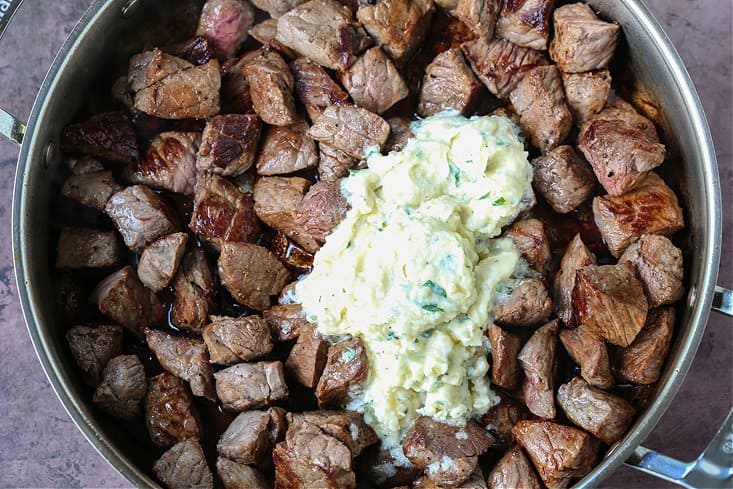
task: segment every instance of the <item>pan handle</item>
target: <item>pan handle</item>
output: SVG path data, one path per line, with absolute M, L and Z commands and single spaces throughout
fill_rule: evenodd
M 688 463 L 682 462 L 641 446 L 637 447 L 630 458 L 625 463 L 644 472 L 689 489 L 721 489 L 733 487 L 733 408 L 729 413 L 718 432 L 703 453 L 694 461 Z M 713 310 L 733 317 L 733 291 L 717 285 L 713 301 Z
M 1 108 L 0 109 L 0 134 L 10 140 L 20 145 L 22 141 L 26 128 L 26 126 L 15 117 Z M 2 38 L 12 18 L 23 0 L 0 0 L 0 39 Z

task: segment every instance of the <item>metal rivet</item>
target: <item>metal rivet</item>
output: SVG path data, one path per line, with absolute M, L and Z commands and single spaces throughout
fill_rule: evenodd
M 121 15 L 126 18 L 134 14 L 141 2 L 141 0 L 129 0 L 121 10 Z
M 53 162 L 56 156 L 55 143 L 51 142 L 47 145 L 45 153 L 45 168 L 49 168 Z

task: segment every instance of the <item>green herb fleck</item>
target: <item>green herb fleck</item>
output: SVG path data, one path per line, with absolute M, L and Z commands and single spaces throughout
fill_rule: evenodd
M 349 241 L 346 246 L 347 249 L 351 247 L 352 246 L 352 242 L 350 241 Z
M 422 310 L 423 309 L 427 311 L 436 313 L 439 312 L 444 312 L 444 310 L 435 304 L 426 304 L 422 306 Z
M 432 280 L 429 280 L 422 284 L 423 287 L 425 287 L 429 288 L 432 292 L 445 298 L 447 295 L 445 289 L 431 281 Z
M 450 175 L 453 178 L 455 186 L 459 186 L 460 181 L 460 177 L 461 169 L 456 166 L 452 163 L 449 163 L 449 167 Z
M 471 159 L 467 160 L 464 162 L 467 164 L 472 164 L 473 162 L 473 160 Z
M 507 201 L 503 198 L 505 197 L 500 197 L 500 198 L 494 201 L 492 205 L 495 206 L 500 206 L 505 204 L 506 202 Z
M 491 192 L 488 192 L 486 193 L 479 198 L 479 200 L 484 200 L 488 198 L 491 194 Z
M 390 329 L 387 334 L 386 339 L 388 341 L 392 341 L 400 338 Z
M 431 329 L 426 330 L 421 333 L 421 337 L 426 339 L 430 337 L 434 331 L 435 330 L 431 328 Z
M 508 145 L 505 141 L 501 140 L 497 140 L 496 145 L 496 146 L 501 147 L 507 146 Z
M 341 356 L 341 360 L 344 362 L 348 362 L 352 360 L 356 357 L 356 352 L 355 350 L 351 348 L 347 348 L 342 352 Z

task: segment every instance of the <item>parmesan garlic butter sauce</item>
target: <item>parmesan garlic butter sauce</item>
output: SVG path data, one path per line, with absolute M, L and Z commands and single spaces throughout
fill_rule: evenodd
M 488 382 L 488 345 L 484 334 L 490 322 L 497 285 L 513 275 L 521 256 L 510 240 L 497 237 L 502 227 L 512 222 L 533 196 L 531 188 L 532 171 L 516 126 L 507 118 L 492 116 L 466 118 L 454 112 L 446 112 L 412 123 L 413 136 L 402 151 L 382 155 L 374 151 L 367 159 L 368 169 L 356 171 L 343 181 L 342 190 L 352 208 L 315 256 L 313 271 L 296 285 L 296 295 L 310 321 L 316 322 L 323 335 L 349 335 L 362 339 L 369 358 L 369 379 L 347 408 L 362 412 L 387 448 L 400 457 L 399 441 L 417 415 L 425 415 L 452 424 L 464 423 L 472 416 L 483 413 L 498 401 Z

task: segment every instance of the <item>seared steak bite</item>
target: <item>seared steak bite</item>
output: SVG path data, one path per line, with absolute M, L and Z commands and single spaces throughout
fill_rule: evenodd
M 322 372 L 326 362 L 328 351 L 328 344 L 321 335 L 317 332 L 315 327 L 311 326 L 310 328 L 304 328 L 300 330 L 298 338 L 285 363 L 286 372 L 299 383 L 309 388 L 315 388 L 319 381 Z
M 616 359 L 617 363 L 615 373 L 620 379 L 638 384 L 651 384 L 659 380 L 662 369 L 671 345 L 675 318 L 675 310 L 669 307 L 650 310 L 645 326 L 628 347 L 620 349 Z
M 343 70 L 348 68 L 355 62 L 358 55 L 367 47 L 368 38 L 362 28 L 355 23 L 350 10 L 335 0 L 311 0 L 290 10 L 278 20 L 277 40 L 299 54 L 327 68 L 335 70 Z
M 608 69 L 581 73 L 562 73 L 562 77 L 564 86 L 566 99 L 577 124 L 580 125 L 591 116 L 599 112 L 605 107 L 610 93 L 611 85 L 611 77 Z
M 397 116 L 386 119 L 390 127 L 390 135 L 384 147 L 384 152 L 387 153 L 394 151 L 401 151 L 405 146 L 410 138 L 414 137 L 411 127 L 410 120 L 404 117 Z
M 511 279 L 497 288 L 497 297 L 494 310 L 494 319 L 499 325 L 523 327 L 532 326 L 547 320 L 552 313 L 553 309 L 552 301 L 542 280 L 538 278 L 523 278 L 521 279 Z
M 582 126 L 578 138 L 578 147 L 583 153 L 591 165 L 599 181 L 611 196 L 620 196 L 641 183 L 649 171 L 660 165 L 666 157 L 666 148 L 660 142 L 653 123 L 635 111 L 631 105 L 618 99 L 604 110 L 588 118 Z
M 300 4 L 304 3 L 304 0 L 253 0 L 252 3 L 256 7 L 269 13 L 272 18 L 276 20 Z
M 358 20 L 381 47 L 398 65 L 408 60 L 417 49 L 424 38 L 429 26 L 434 7 L 432 1 L 422 0 L 385 0 L 380 2 L 361 2 L 356 14 Z
M 487 478 L 487 484 L 490 489 L 542 489 L 543 485 L 538 478 L 531 463 L 519 445 L 514 445 L 496 464 Z
M 308 130 L 308 135 L 314 139 L 340 150 L 357 159 L 365 159 L 370 147 L 376 147 L 381 150 L 390 135 L 390 128 L 387 122 L 377 115 L 365 109 L 350 105 L 331 105 L 314 122 L 313 126 Z
M 214 489 L 213 476 L 209 468 L 202 448 L 198 440 L 189 439 L 177 443 L 163 454 L 153 465 L 153 471 L 158 479 L 169 489 Z
M 544 275 L 549 264 L 551 256 L 551 252 L 548 238 L 542 221 L 534 218 L 516 221 L 504 236 L 511 239 L 523 257 L 534 270 Z
M 288 394 L 288 389 L 284 379 L 283 363 L 279 361 L 274 362 L 241 363 L 214 373 L 216 384 L 216 393 L 224 408 L 231 411 L 243 411 L 267 406 L 287 398 Z
M 330 76 L 324 68 L 304 57 L 300 57 L 290 63 L 290 68 L 294 76 L 294 92 L 306 109 L 311 121 L 315 120 L 328 106 L 340 103 L 347 103 L 349 96 Z
M 138 337 L 143 338 L 143 328 L 162 322 L 165 316 L 165 310 L 155 294 L 140 282 L 133 267 L 129 265 L 103 279 L 96 287 L 90 300 L 95 303 L 101 313 L 129 330 Z
M 402 486 L 394 489 L 403 489 L 409 487 L 413 489 L 440 489 L 446 487 L 453 487 L 456 489 L 487 489 L 487 484 L 480 467 L 477 467 L 469 476 L 469 477 L 457 485 L 453 486 L 450 485 L 451 481 L 441 481 L 442 485 L 438 485 L 436 482 L 430 475 L 422 476 L 415 480 L 412 486 Z
M 595 463 L 599 446 L 598 442 L 591 435 L 577 428 L 562 425 L 549 421 L 520 421 L 513 430 L 517 440 L 531 458 L 544 484 L 550 489 L 561 489 L 567 486 L 571 479 L 581 477 L 588 473 Z
M 278 341 L 289 341 L 297 339 L 302 329 L 307 328 L 310 324 L 306 319 L 300 304 L 279 304 L 263 312 L 263 317 L 268 324 L 274 337 Z
M 554 377 L 558 329 L 559 325 L 558 320 L 553 320 L 537 330 L 526 343 L 518 355 L 518 359 L 525 373 L 525 378 L 522 390 L 525 404 L 530 411 L 537 416 L 548 419 L 554 418 L 556 413 L 554 402 Z
M 585 160 L 571 146 L 563 145 L 555 148 L 546 154 L 531 161 L 534 168 L 533 181 L 533 186 L 545 199 L 557 213 L 567 213 L 573 211 L 593 195 L 596 179 L 591 169 Z
M 61 133 L 61 148 L 64 153 L 71 154 L 86 154 L 104 160 L 108 160 L 123 163 L 130 163 L 138 159 L 140 155 L 135 131 L 128 115 L 123 112 L 107 112 L 95 115 L 83 122 L 66 126 Z
M 224 489 L 269 489 L 272 487 L 263 474 L 253 467 L 235 462 L 224 457 L 218 457 L 216 464 L 217 473 L 222 482 Z
M 554 37 L 550 47 L 550 55 L 563 72 L 577 73 L 606 68 L 614 54 L 618 39 L 620 28 L 618 24 L 605 22 L 599 19 L 588 5 L 584 3 L 575 3 L 562 6 L 556 9 L 554 13 Z
M 610 445 L 619 440 L 630 425 L 635 415 L 635 410 L 626 400 L 602 390 L 589 386 L 587 382 L 579 377 L 575 377 L 568 383 L 563 385 L 558 389 L 557 398 L 558 403 L 568 418 L 575 424 L 591 433 L 603 442 Z
M 137 272 L 140 279 L 143 284 L 154 292 L 159 292 L 168 285 L 175 275 L 185 251 L 189 236 L 185 233 L 175 233 L 160 238 L 147 246 L 141 255 L 138 263 Z
M 272 48 L 276 50 L 286 59 L 292 59 L 298 56 L 289 48 L 285 46 L 277 40 L 277 24 L 278 22 L 276 18 L 269 18 L 252 27 L 249 32 L 250 36 L 264 45 Z
M 673 303 L 680 299 L 684 293 L 683 276 L 683 259 L 681 250 L 674 245 L 668 238 L 658 235 L 645 235 L 627 248 L 619 259 L 619 263 L 628 262 L 634 265 L 638 277 L 641 281 L 648 299 L 650 308 Z
M 480 38 L 488 40 L 493 37 L 497 18 L 500 8 L 500 0 L 458 0 L 455 8 L 452 13 Z
M 117 266 L 120 260 L 116 235 L 113 231 L 104 231 L 86 228 L 62 227 L 59 237 L 56 260 L 56 267 L 76 269 L 85 268 L 105 268 Z
M 463 43 L 461 47 L 475 74 L 493 94 L 500 98 L 506 98 L 515 88 L 527 71 L 539 66 L 547 65 L 548 61 L 542 53 L 531 49 L 523 48 L 503 39 L 496 39 L 490 40 L 481 38 Z
M 604 241 L 615 258 L 621 256 L 626 247 L 645 234 L 652 234 L 671 235 L 684 227 L 684 218 L 675 193 L 671 190 L 659 176 L 654 173 L 649 173 L 634 189 L 619 197 L 613 197 L 609 195 L 594 198 L 593 203 L 594 220 L 600 231 Z
M 615 383 L 611 370 L 608 351 L 604 341 L 588 331 L 586 327 L 582 324 L 572 329 L 563 329 L 560 333 L 560 339 L 569 355 L 580 367 L 581 377 L 592 386 L 604 389 L 611 389 Z
M 426 68 L 420 91 L 419 104 L 416 112 L 423 117 L 427 117 L 442 111 L 452 109 L 465 114 L 473 107 L 482 91 L 482 86 L 466 63 L 460 49 L 450 49 L 437 55 Z
M 510 397 L 501 391 L 496 391 L 500 399 L 499 403 L 493 406 L 477 420 L 496 440 L 494 444 L 495 447 L 510 447 L 514 442 L 514 438 L 512 429 L 518 421 L 529 418 L 532 416 L 525 406 L 518 401 Z
M 584 324 L 590 332 L 615 345 L 624 346 L 631 344 L 646 320 L 648 305 L 641 282 L 637 278 L 633 266 L 627 262 L 622 264 L 600 266 L 588 265 L 578 270 L 572 294 L 572 304 L 573 312 L 578 324 Z
M 164 48 L 167 52 L 176 57 L 181 58 L 195 65 L 201 65 L 207 63 L 216 56 L 211 43 L 203 36 L 197 35 L 187 40 Z M 126 104 L 130 108 L 132 103 Z M 127 82 L 127 77 L 122 78 Z
M 104 213 L 106 203 L 111 196 L 123 188 L 116 181 L 111 171 L 102 170 L 93 172 L 77 173 L 72 175 L 65 181 L 61 190 L 61 195 L 77 202 L 82 205 L 94 208 Z
M 148 244 L 161 237 L 175 231 L 176 224 L 173 212 L 166 202 L 158 195 L 146 186 L 142 185 L 134 185 L 111 195 L 105 206 L 105 211 L 120 232 L 126 245 L 133 251 L 140 251 Z
M 250 361 L 263 357 L 272 351 L 274 344 L 269 326 L 265 320 L 255 315 L 237 318 L 221 316 L 211 316 L 211 323 L 207 325 L 203 331 L 203 337 L 210 355 L 210 362 L 222 365 L 232 365 L 241 361 Z
M 393 63 L 384 53 L 380 47 L 376 46 L 368 50 L 354 62 L 352 66 L 341 73 L 341 81 L 353 100 L 357 105 L 377 114 L 381 114 L 385 112 L 395 104 L 409 95 L 409 90 L 398 70 Z
M 318 151 L 315 143 L 307 134 L 309 127 L 307 123 L 301 120 L 289 126 L 269 128 L 265 134 L 256 163 L 257 174 L 267 176 L 291 173 L 318 165 Z
M 79 325 L 71 328 L 65 335 L 73 358 L 78 367 L 82 370 L 84 382 L 92 386 L 97 386 L 102 378 L 103 370 L 109 361 L 114 357 L 121 354 L 122 350 L 123 329 L 119 326 L 113 325 L 85 326 Z
M 270 297 L 279 294 L 280 290 L 291 280 L 290 273 L 275 256 L 267 249 L 257 245 L 245 243 L 232 243 L 228 242 L 223 244 L 218 263 L 219 276 L 222 283 L 232 295 L 237 302 L 257 310 L 269 309 L 271 305 Z
M 344 405 L 349 399 L 349 394 L 352 390 L 360 387 L 367 377 L 369 365 L 365 348 L 360 339 L 351 339 L 331 346 L 328 350 L 327 360 L 315 392 L 319 407 Z
M 275 51 L 262 48 L 246 55 L 243 70 L 250 88 L 250 93 L 255 111 L 265 123 L 278 126 L 292 125 L 297 119 L 293 94 L 294 79 L 287 64 L 280 54 Z
M 335 411 L 322 410 L 299 413 L 288 413 L 287 417 L 289 429 L 287 439 L 299 430 L 307 429 L 309 424 L 316 426 L 325 433 L 339 440 L 349 448 L 352 458 L 359 456 L 365 448 L 378 442 L 378 437 L 372 428 L 366 424 L 361 414 L 351 411 Z
M 207 0 L 203 7 L 196 34 L 204 37 L 208 40 L 219 59 L 224 59 L 232 57 L 247 38 L 248 32 L 254 21 L 255 12 L 251 5 L 245 0 Z
M 208 317 L 215 307 L 214 298 L 216 292 L 214 278 L 205 254 L 202 249 L 196 248 L 187 253 L 182 261 L 173 283 L 174 293 L 170 317 L 171 322 L 180 327 L 194 329 L 202 329 L 207 323 Z
M 576 279 L 576 272 L 583 267 L 596 264 L 596 258 L 585 245 L 582 240 L 580 234 L 576 234 L 567 247 L 562 258 L 558 272 L 555 276 L 554 285 L 554 293 L 555 311 L 558 317 L 569 327 L 573 327 L 577 325 L 574 321 L 571 300 L 572 302 L 572 294 Z
M 221 455 L 241 464 L 256 465 L 262 463 L 267 455 L 271 453 L 275 443 L 280 440 L 272 438 L 269 428 L 272 421 L 271 413 L 275 407 L 265 411 L 252 410 L 240 413 L 230 424 L 217 443 L 217 452 Z
M 92 400 L 100 409 L 114 417 L 127 420 L 135 419 L 141 412 L 141 404 L 147 389 L 147 381 L 144 368 L 137 355 L 119 355 L 109 361 L 103 372 L 102 382 L 95 391 Z
M 350 205 L 340 191 L 341 179 L 331 182 L 319 182 L 311 186 L 301 203 L 299 210 L 305 232 L 320 243 L 325 242 L 326 238 L 344 218 Z M 307 250 L 313 252 L 317 250 Z
M 228 114 L 211 117 L 208 121 L 203 133 L 198 153 L 196 164 L 197 169 L 227 176 L 234 176 L 242 174 L 254 164 L 261 130 L 261 120 L 255 115 Z
M 556 66 L 539 66 L 528 71 L 510 95 L 510 99 L 520 119 L 520 126 L 528 134 L 532 144 L 544 152 L 548 152 L 563 142 L 567 137 L 572 127 L 572 116 L 565 100 L 560 73 Z
M 212 369 L 209 363 L 209 358 L 205 343 L 200 339 L 191 337 L 177 336 L 156 330 L 148 329 L 145 334 L 147 345 L 155 355 L 161 365 L 164 369 L 188 382 L 194 395 L 214 400 Z
M 249 84 L 244 73 L 244 69 L 246 65 L 249 53 L 245 53 L 242 57 L 228 60 L 222 67 L 221 94 L 221 113 L 247 114 L 255 114 L 251 96 Z
M 166 132 L 156 136 L 143 158 L 135 162 L 126 168 L 126 177 L 131 183 L 144 184 L 178 193 L 193 195 L 196 178 L 196 156 L 199 148 L 200 138 L 199 133 Z
M 157 48 L 150 50 L 132 56 L 129 61 L 128 74 L 128 82 L 130 90 L 134 93 L 151 86 L 174 74 L 193 67 L 193 64 L 179 57 L 165 53 Z
M 170 373 L 166 372 L 149 379 L 147 392 L 145 398 L 145 415 L 147 428 L 151 439 L 155 445 L 161 448 L 166 448 L 176 443 L 189 438 L 199 438 L 200 432 L 198 417 L 192 398 L 183 381 Z
M 319 148 L 318 177 L 320 181 L 333 181 L 347 176 L 350 169 L 352 169 L 357 165 L 358 160 L 341 151 L 326 144 L 320 143 Z
M 506 0 L 503 4 L 500 15 L 496 24 L 496 35 L 523 47 L 539 50 L 547 49 L 550 30 L 550 18 L 554 9 L 553 0 Z
M 521 342 L 520 338 L 505 331 L 492 323 L 488 330 L 488 336 L 491 346 L 491 355 L 492 359 L 491 374 L 491 382 L 499 386 L 508 389 L 513 389 L 518 386 L 520 379 L 521 371 L 517 356 L 518 356 L 521 346 Z
M 378 449 L 373 449 L 367 450 L 361 459 L 359 464 L 361 471 L 360 475 L 366 481 L 373 484 L 376 488 L 409 488 L 413 482 L 422 472 L 411 464 L 407 465 L 397 462 L 388 449 L 382 448 Z

